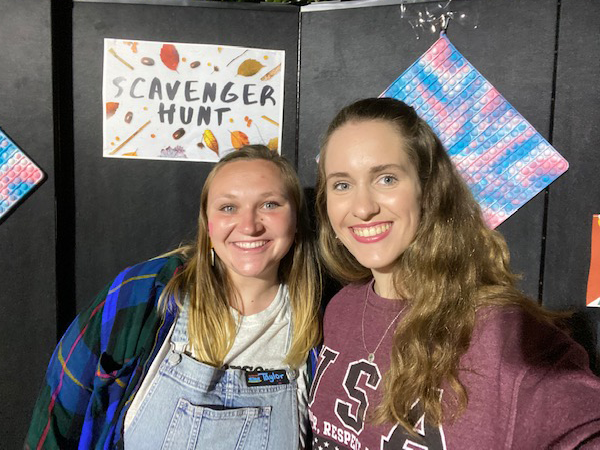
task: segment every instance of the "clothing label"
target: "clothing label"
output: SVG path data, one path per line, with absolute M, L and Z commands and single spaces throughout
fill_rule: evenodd
M 251 387 L 256 386 L 267 386 L 274 385 L 289 384 L 289 380 L 287 374 L 285 370 L 270 370 L 268 371 L 250 371 L 246 372 L 246 378 L 247 386 Z

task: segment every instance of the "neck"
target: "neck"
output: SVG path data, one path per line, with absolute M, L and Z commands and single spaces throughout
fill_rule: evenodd
M 394 286 L 392 273 L 384 273 L 378 272 L 373 270 L 372 272 L 375 280 L 374 289 L 377 295 L 384 298 L 389 299 L 394 299 L 398 298 L 398 294 Z
M 231 277 L 236 291 L 235 296 L 231 300 L 231 306 L 235 308 L 241 315 L 248 316 L 258 313 L 270 306 L 278 291 L 280 282 L 276 278 L 268 279 L 236 277 Z

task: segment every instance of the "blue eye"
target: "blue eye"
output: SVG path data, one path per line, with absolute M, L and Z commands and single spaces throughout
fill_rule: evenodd
M 392 175 L 385 175 L 380 178 L 380 182 L 385 185 L 391 185 L 395 184 L 398 180 L 397 177 L 396 177 Z
M 235 206 L 231 205 L 223 205 L 219 210 L 226 213 L 231 213 L 235 211 Z
M 335 182 L 333 185 L 333 190 L 342 191 L 348 190 L 350 186 L 349 183 L 345 182 Z
M 265 209 L 269 209 L 270 210 L 275 209 L 280 206 L 277 202 L 273 201 L 267 201 L 269 202 L 265 202 L 263 206 L 264 206 Z

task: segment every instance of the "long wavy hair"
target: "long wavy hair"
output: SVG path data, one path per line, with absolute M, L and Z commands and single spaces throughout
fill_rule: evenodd
M 227 274 L 227 269 L 216 255 L 213 267 L 211 261 L 211 246 L 208 230 L 207 201 L 212 181 L 221 168 L 234 161 L 246 161 L 263 160 L 271 162 L 278 168 L 295 210 L 297 219 L 295 240 L 291 248 L 280 262 L 278 272 L 280 282 L 288 285 L 292 313 L 293 331 L 292 344 L 284 362 L 296 368 L 305 362 L 310 349 L 317 345 L 321 338 L 319 311 L 321 291 L 321 274 L 316 258 L 316 250 L 310 230 L 307 207 L 299 180 L 293 168 L 286 159 L 262 145 L 250 145 L 224 156 L 210 172 L 205 182 L 200 198 L 200 209 L 196 242 L 173 250 L 168 254 L 182 254 L 187 260 L 184 268 L 169 281 L 161 297 L 161 307 L 167 307 L 167 299 L 174 298 L 180 308 L 185 297 L 189 299 L 190 311 L 188 329 L 191 343 L 198 358 L 203 362 L 219 368 L 233 345 L 236 334 L 236 324 L 229 308 L 238 293 Z
M 401 136 L 404 148 L 417 171 L 421 189 L 421 220 L 413 241 L 395 262 L 393 281 L 395 290 L 405 296 L 410 306 L 404 319 L 398 324 L 394 334 L 390 368 L 384 377 L 384 395 L 372 418 L 376 423 L 399 422 L 409 431 L 414 425 L 408 424 L 408 414 L 415 401 L 420 399 L 430 423 L 439 424 L 443 419 L 457 416 L 468 404 L 468 394 L 459 379 L 459 359 L 468 349 L 475 323 L 475 311 L 483 305 L 518 305 L 543 321 L 552 321 L 556 314 L 544 310 L 515 288 L 517 277 L 510 269 L 508 248 L 502 236 L 485 225 L 479 207 L 467 186 L 457 172 L 439 139 L 425 121 L 418 117 L 413 108 L 400 101 L 389 98 L 371 98 L 358 101 L 342 109 L 331 122 L 322 142 L 317 181 L 316 208 L 319 221 L 319 247 L 323 261 L 333 276 L 343 283 L 364 283 L 371 279 L 372 272 L 361 265 L 336 237 L 327 216 L 327 199 L 325 165 L 328 141 L 332 134 L 345 124 L 375 120 L 391 124 Z M 445 381 L 453 390 L 443 403 L 438 390 Z

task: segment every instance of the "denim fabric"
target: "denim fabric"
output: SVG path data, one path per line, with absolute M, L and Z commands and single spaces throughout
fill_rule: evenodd
M 237 369 L 218 369 L 197 361 L 184 352 L 188 342 L 187 329 L 188 307 L 186 303 L 177 320 L 171 339 L 171 348 L 167 356 L 161 364 L 158 373 L 131 424 L 125 431 L 125 449 L 170 449 L 261 450 L 297 449 L 299 441 L 298 428 L 298 412 L 295 371 L 286 369 L 290 384 L 248 387 L 244 371 Z

